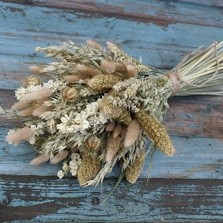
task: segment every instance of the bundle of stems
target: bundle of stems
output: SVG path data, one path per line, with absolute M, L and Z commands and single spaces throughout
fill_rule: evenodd
M 223 42 L 218 43 L 216 42 L 212 44 L 212 45 L 205 49 L 199 49 L 186 56 L 172 71 L 172 72 L 176 74 L 181 83 L 180 84 L 180 88 L 177 94 L 181 96 L 186 95 L 223 95 L 222 75 L 223 73 Z
M 23 140 L 28 141 L 40 155 L 30 162 L 34 165 L 49 161 L 53 164 L 63 161 L 63 167 L 57 174 L 60 179 L 69 173 L 77 178 L 81 186 L 97 185 L 109 174 L 116 163 L 120 162 L 124 175 L 128 182 L 135 183 L 143 166 L 146 156 L 152 157 L 154 151 L 153 146 L 163 152 L 168 156 L 172 156 L 175 151 L 173 144 L 162 121 L 168 108 L 168 98 L 177 95 L 181 96 L 190 95 L 223 95 L 223 42 L 213 44 L 204 50 L 200 48 L 187 56 L 172 70 L 164 74 L 155 68 L 144 65 L 139 61 L 131 57 L 114 44 L 109 42 L 107 44 L 108 51 L 94 41 L 88 41 L 86 45 L 79 46 L 70 41 L 58 46 L 43 48 L 37 48 L 37 52 L 44 52 L 46 56 L 54 58 L 58 61 L 40 66 L 30 66 L 31 71 L 36 74 L 27 78 L 24 82 L 24 86 L 16 90 L 15 94 L 18 100 L 6 114 L 16 117 L 24 117 L 24 126 L 18 129 L 10 130 L 6 138 L 8 143 L 16 144 Z M 42 75 L 48 76 L 48 81 L 43 84 Z M 146 151 L 146 142 L 149 138 L 151 145 Z

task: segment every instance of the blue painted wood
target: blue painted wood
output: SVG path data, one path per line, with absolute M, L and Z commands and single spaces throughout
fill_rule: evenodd
M 195 179 L 223 179 L 223 170 L 222 141 L 217 139 L 205 138 L 189 138 L 172 136 L 173 141 L 176 148 L 176 154 L 172 157 L 168 157 L 157 151 L 154 158 L 152 166 L 151 172 L 148 176 L 148 171 L 150 170 L 150 163 L 148 158 L 142 171 L 141 178 L 146 178 L 149 176 L 151 178 L 172 178 Z M 48 163 L 37 166 L 30 166 L 29 162 L 37 155 L 28 144 L 21 144 L 15 147 L 7 144 L 4 140 L 6 133 L 6 129 L 0 129 L 0 174 L 15 175 L 27 175 L 50 176 L 55 176 L 57 172 L 61 167 L 61 164 L 53 165 L 48 164 Z M 109 177 L 118 177 L 120 173 L 118 165 Z
M 211 223 L 223 221 L 222 208 L 223 208 L 222 193 L 223 188 L 222 181 L 216 180 L 168 180 L 154 179 L 146 183 L 146 180 L 141 180 L 135 185 L 130 185 L 125 182 L 121 182 L 118 188 L 105 203 L 100 204 L 112 190 L 115 184 L 114 180 L 108 180 L 103 184 L 102 189 L 100 187 L 92 188 L 80 188 L 75 180 L 68 179 L 64 180 L 58 180 L 48 177 L 22 177 L 0 176 L 0 212 L 1 220 L 9 222 L 81 222 L 146 222 L 150 223 L 155 222 L 165 222 L 169 223 L 178 222 L 188 222 Z
M 104 205 L 99 204 L 113 188 L 115 184 L 114 179 L 106 179 L 103 185 L 103 192 L 101 196 L 101 186 L 94 188 L 80 188 L 75 179 L 71 178 L 60 180 L 56 178 L 55 174 L 61 166 L 45 164 L 37 167 L 30 166 L 29 161 L 36 156 L 27 144 L 22 144 L 17 147 L 9 146 L 4 140 L 8 128 L 19 126 L 19 122 L 0 117 L 0 221 L 21 222 L 170 222 L 223 222 L 222 183 L 223 175 L 222 136 L 223 128 L 222 99 L 218 97 L 183 97 L 171 99 L 170 104 L 172 109 L 167 115 L 166 124 L 172 136 L 177 153 L 174 157 L 168 158 L 158 152 L 155 155 L 149 182 L 146 184 L 149 165 L 147 161 L 139 181 L 134 186 L 122 181 L 116 191 Z M 135 57 L 142 56 L 144 63 L 156 66 L 162 69 L 169 69 L 176 65 L 185 54 L 190 52 L 202 44 L 206 46 L 216 40 L 220 41 L 223 37 L 223 6 L 221 0 L 209 0 L 149 1 L 117 0 L 112 1 L 102 0 L 77 0 L 73 1 L 47 0 L 0 0 L 0 89 L 7 89 L 0 91 L 0 105 L 4 107 L 10 107 L 14 100 L 12 90 L 19 86 L 19 81 L 29 74 L 27 67 L 28 63 L 48 61 L 40 54 L 35 54 L 33 49 L 37 46 L 45 46 L 55 44 L 68 39 L 81 43 L 88 39 L 97 39 L 101 43 L 108 41 L 113 41 L 121 45 L 123 49 Z M 118 176 L 118 167 L 109 177 Z
M 120 44 L 124 50 L 128 52 L 136 58 L 142 56 L 144 63 L 163 68 L 172 68 L 186 53 L 190 52 L 202 44 L 206 46 L 216 40 L 220 41 L 223 35 L 222 22 L 222 8 L 210 8 L 182 3 L 150 2 L 140 2 L 136 4 L 131 0 L 128 5 L 123 1 L 115 1 L 110 13 L 110 4 L 103 1 L 96 1 L 93 6 L 78 2 L 73 4 L 68 1 L 67 6 L 78 5 L 83 10 L 62 10 L 57 8 L 35 7 L 31 5 L 20 5 L 13 3 L 8 3 L 0 1 L 1 6 L 0 9 L 0 68 L 1 88 L 8 89 L 12 89 L 18 86 L 18 80 L 22 78 L 22 75 L 28 72 L 27 66 L 23 63 L 32 62 L 41 62 L 45 61 L 41 55 L 36 55 L 33 51 L 36 46 L 43 46 L 55 44 L 68 39 L 74 40 L 75 42 L 80 43 L 88 39 L 94 38 L 99 40 L 99 42 L 114 41 Z M 15 80 L 9 76 L 8 81 L 5 81 L 5 76 L 14 73 L 19 74 Z M 40 4 L 54 4 L 50 0 L 45 3 L 40 1 L 33 1 Z M 114 9 L 120 9 L 118 10 L 126 16 L 122 17 Z M 134 9 L 138 17 L 133 14 Z M 166 24 L 161 23 L 167 20 Z M 58 5 L 58 0 L 54 5 Z

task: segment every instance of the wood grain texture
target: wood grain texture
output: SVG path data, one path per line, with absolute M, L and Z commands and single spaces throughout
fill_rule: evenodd
M 222 97 L 213 97 L 196 96 L 192 97 L 175 97 L 170 100 L 170 109 L 167 114 L 165 121 L 168 130 L 172 137 L 176 150 L 176 154 L 172 157 L 167 157 L 159 152 L 156 153 L 150 177 L 155 178 L 170 178 L 209 179 L 223 179 L 223 163 L 222 151 L 223 129 Z M 8 129 L 22 126 L 21 120 L 9 120 L 2 116 L 0 119 L 0 167 L 0 174 L 19 175 L 36 175 L 55 176 L 61 165 L 53 165 L 45 164 L 37 167 L 29 165 L 29 161 L 33 159 L 36 154 L 28 144 L 21 144 L 16 147 L 8 145 L 5 141 L 5 137 Z M 12 91 L 0 90 L 0 101 L 2 106 L 6 108 L 11 106 L 15 99 Z M 140 177 L 146 178 L 148 175 L 149 166 L 150 164 L 148 158 Z M 119 176 L 120 172 L 118 166 L 109 177 Z
M 101 203 L 113 188 L 115 184 L 115 180 L 108 180 L 103 184 L 102 191 L 100 187 L 92 188 L 80 188 L 75 180 L 68 179 L 60 180 L 50 177 L 17 176 L 14 177 L 2 175 L 0 179 L 0 211 L 1 221 L 20 222 L 119 222 L 167 222 L 171 223 L 176 222 L 195 222 L 206 223 L 223 222 L 222 210 L 223 206 L 222 193 L 223 189 L 222 180 L 170 180 L 154 179 L 149 181 L 141 180 L 135 185 L 130 186 L 124 182 L 120 183 L 118 188 L 105 203 Z
M 70 39 L 78 43 L 80 43 L 88 39 L 96 39 L 101 43 L 108 41 L 113 41 L 121 45 L 125 51 L 137 58 L 142 57 L 145 64 L 149 64 L 161 68 L 165 68 L 169 69 L 176 65 L 183 56 L 201 45 L 208 45 L 215 41 L 221 41 L 223 34 L 222 23 L 223 25 L 222 7 L 210 7 L 200 4 L 194 5 L 172 1 L 128 1 L 112 1 L 112 4 L 105 1 L 96 1 L 58 1 L 22 1 L 23 5 L 10 2 L 0 1 L 0 47 L 0 77 L 2 80 L 0 83 L 0 88 L 9 89 L 13 89 L 18 86 L 18 82 L 23 76 L 29 72 L 26 63 L 42 62 L 46 61 L 41 54 L 34 53 L 35 46 L 43 46 L 55 44 Z
M 55 175 L 61 166 L 45 164 L 35 167 L 29 165 L 29 161 L 35 157 L 35 152 L 25 143 L 16 147 L 6 144 L 5 139 L 8 129 L 21 124 L 19 120 L 9 120 L 0 116 L 0 222 L 141 222 L 195 222 L 206 223 L 223 222 L 223 204 L 222 200 L 223 190 L 223 143 L 223 105 L 221 97 L 175 97 L 170 99 L 170 109 L 166 116 L 165 123 L 172 138 L 177 151 L 175 156 L 168 158 L 158 151 L 155 155 L 148 185 L 147 177 L 150 164 L 148 160 L 145 165 L 140 179 L 134 186 L 123 181 L 104 205 L 99 204 L 113 188 L 115 184 L 115 179 L 120 173 L 118 165 L 104 183 L 102 195 L 100 186 L 93 188 L 80 188 L 76 180 L 72 178 L 58 180 Z M 99 0 L 0 0 L 0 105 L 8 109 L 15 100 L 13 90 L 19 86 L 22 79 L 29 74 L 28 65 L 34 63 L 43 63 L 51 61 L 34 52 L 36 46 L 58 45 L 62 41 L 69 39 L 77 43 L 82 43 L 88 39 L 96 39 L 103 44 L 108 40 L 117 43 L 127 52 L 137 58 L 142 57 L 144 63 L 163 69 L 170 69 L 178 63 L 183 56 L 201 45 L 207 46 L 214 41 L 221 41 L 223 37 L 223 5 L 222 0 L 164 0 L 152 1 L 117 0 L 111 1 Z

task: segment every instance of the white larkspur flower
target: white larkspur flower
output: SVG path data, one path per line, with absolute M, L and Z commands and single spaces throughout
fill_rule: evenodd
M 66 124 L 62 123 L 58 124 L 57 123 L 56 127 L 59 131 L 60 132 L 64 134 L 68 133 L 67 132 L 67 128 Z
M 70 117 L 66 114 L 60 118 L 61 122 L 64 123 L 68 123 L 70 121 Z
M 83 120 L 80 126 L 82 130 L 88 129 L 90 126 L 90 125 L 89 121 L 85 120 Z
M 64 171 L 60 170 L 57 172 L 57 175 L 60 180 L 61 179 L 64 177 Z
M 29 139 L 29 143 L 32 145 L 35 144 L 36 140 L 35 136 L 34 136 Z
M 69 164 L 68 166 L 67 162 L 63 162 L 62 170 L 67 173 L 70 169 Z
M 79 154 L 77 153 L 72 153 L 71 156 L 71 161 L 69 162 L 70 172 L 72 176 L 76 176 L 77 172 L 78 169 L 81 163 L 81 159 Z
M 45 126 L 45 123 L 44 122 L 40 122 L 36 125 L 34 124 L 29 127 L 32 129 L 32 130 L 35 136 L 36 134 L 36 136 L 44 134 L 44 131 L 43 130 Z
M 60 80 L 56 79 L 58 80 L 49 80 L 46 84 L 45 82 L 43 86 L 49 87 L 54 93 L 55 91 L 64 89 L 66 86 L 66 82 L 64 80 Z

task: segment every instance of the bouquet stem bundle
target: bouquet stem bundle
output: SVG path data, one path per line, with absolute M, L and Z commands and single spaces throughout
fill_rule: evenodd
M 139 61 L 129 56 L 112 43 L 107 43 L 108 50 L 104 49 L 97 43 L 89 40 L 86 45 L 79 46 L 70 41 L 58 46 L 35 49 L 39 52 L 45 53 L 47 57 L 54 57 L 56 61 L 46 65 L 29 67 L 35 76 L 28 77 L 24 82 L 24 86 L 16 90 L 15 94 L 18 100 L 7 113 L 24 119 L 24 128 L 10 130 L 6 138 L 8 143 L 17 144 L 23 140 L 28 141 L 40 155 L 31 161 L 32 166 L 49 161 L 53 164 L 63 161 L 62 168 L 57 174 L 60 179 L 69 173 L 77 178 L 81 186 L 97 185 L 110 173 L 115 164 L 119 161 L 127 181 L 134 184 L 139 176 L 147 154 L 153 154 L 153 149 L 146 150 L 145 145 L 148 137 L 152 145 L 169 156 L 173 156 L 175 149 L 165 127 L 162 123 L 165 114 L 168 108 L 168 98 L 174 95 L 223 95 L 223 42 L 215 43 L 206 49 L 197 50 L 186 57 L 172 70 L 164 74 L 155 68 L 144 65 Z M 42 76 L 47 76 L 49 81 L 42 83 Z

